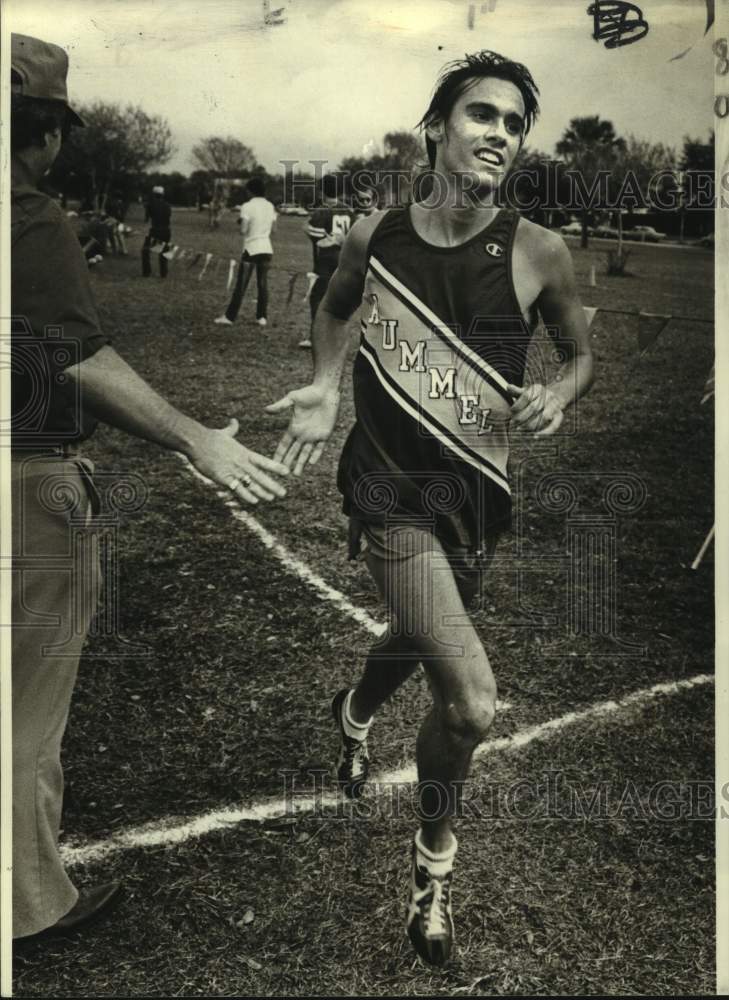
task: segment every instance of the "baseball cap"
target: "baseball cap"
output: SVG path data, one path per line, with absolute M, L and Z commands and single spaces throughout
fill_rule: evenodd
M 69 107 L 66 84 L 69 60 L 66 52 L 61 47 L 27 35 L 12 33 L 11 40 L 11 68 L 19 78 L 18 82 L 13 81 L 12 90 L 26 97 L 63 102 L 66 106 L 71 124 L 83 126 L 85 122 Z

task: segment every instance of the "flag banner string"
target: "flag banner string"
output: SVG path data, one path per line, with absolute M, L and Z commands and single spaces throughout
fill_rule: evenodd
M 589 328 L 598 312 L 616 315 L 633 316 L 650 321 L 655 320 L 662 321 L 657 334 L 645 334 L 649 347 L 668 323 L 673 320 L 714 325 L 714 318 L 681 315 L 652 313 L 644 310 L 619 309 L 600 306 L 595 307 L 583 306 Z M 209 272 L 214 273 L 222 263 L 228 262 L 226 281 L 227 289 L 231 287 L 235 270 L 238 263 L 237 259 L 197 250 L 193 248 L 184 248 L 171 244 L 164 256 L 171 262 L 176 260 L 180 262 L 189 258 L 188 268 L 192 268 L 204 258 L 206 263 L 199 277 Z M 286 304 L 292 300 L 298 278 L 305 274 L 307 281 L 307 287 L 302 301 L 308 301 L 317 276 L 314 272 L 273 267 L 272 272 L 287 274 L 290 278 Z M 160 253 L 167 244 L 152 244 L 151 251 Z M 639 349 L 644 350 L 643 334 L 639 333 Z
M 703 317 L 656 313 L 598 306 L 582 306 L 589 330 L 598 313 L 638 317 L 637 341 L 639 354 L 639 360 L 643 358 L 672 320 L 713 325 L 715 320 Z M 217 275 L 223 266 L 227 292 L 231 289 L 239 263 L 237 259 L 208 252 L 157 242 L 150 247 L 151 252 L 160 253 L 171 263 L 185 261 L 187 271 L 203 262 L 197 277 L 199 282 L 209 275 Z M 287 312 L 291 304 L 299 278 L 306 276 L 307 286 L 301 302 L 308 302 L 318 276 L 315 272 L 273 267 L 271 272 L 289 275 L 285 307 Z M 705 403 L 714 393 L 712 368 L 701 403 Z M 178 268 L 170 268 L 170 276 L 174 274 Z

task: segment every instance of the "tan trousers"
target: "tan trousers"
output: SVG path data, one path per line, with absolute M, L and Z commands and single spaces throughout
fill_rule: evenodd
M 13 566 L 13 632 L 12 655 L 13 725 L 13 936 L 31 935 L 51 925 L 74 906 L 78 893 L 65 871 L 57 850 L 64 785 L 59 753 L 81 652 L 99 597 L 101 581 L 98 556 L 90 529 L 91 507 L 87 484 L 81 473 L 82 466 L 90 474 L 94 467 L 85 459 L 34 455 L 16 460 L 12 464 Z

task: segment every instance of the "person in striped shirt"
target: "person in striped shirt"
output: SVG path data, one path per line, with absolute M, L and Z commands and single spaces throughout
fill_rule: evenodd
M 305 228 L 312 244 L 313 258 L 313 269 L 309 276 L 311 284 L 308 296 L 312 328 L 314 323 L 318 308 L 326 292 L 330 280 L 337 268 L 342 244 L 353 223 L 355 215 L 352 210 L 338 194 L 339 181 L 336 176 L 329 174 L 323 176 L 321 182 L 321 202 L 312 215 Z M 299 343 L 299 347 L 306 349 L 311 347 L 311 337 L 305 337 Z

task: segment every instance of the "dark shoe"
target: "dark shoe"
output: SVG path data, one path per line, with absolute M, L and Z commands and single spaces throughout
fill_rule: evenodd
M 123 892 L 122 883 L 112 882 L 86 889 L 80 890 L 78 899 L 72 909 L 54 924 L 35 934 L 15 939 L 20 942 L 40 940 L 52 937 L 60 937 L 70 935 L 81 929 L 94 923 L 112 911 L 122 898 Z
M 350 798 L 358 798 L 361 794 L 368 776 L 370 764 L 366 739 L 360 740 L 349 737 L 345 732 L 343 724 L 344 702 L 349 692 L 347 688 L 337 693 L 332 702 L 332 713 L 339 731 L 341 744 L 339 757 L 337 765 L 337 779 L 345 794 Z
M 426 868 L 417 865 L 417 849 L 413 845 L 410 894 L 406 924 L 410 940 L 418 955 L 428 964 L 440 966 L 445 964 L 450 957 L 453 946 L 454 931 L 450 898 L 452 877 L 452 871 L 442 877 L 435 878 Z

